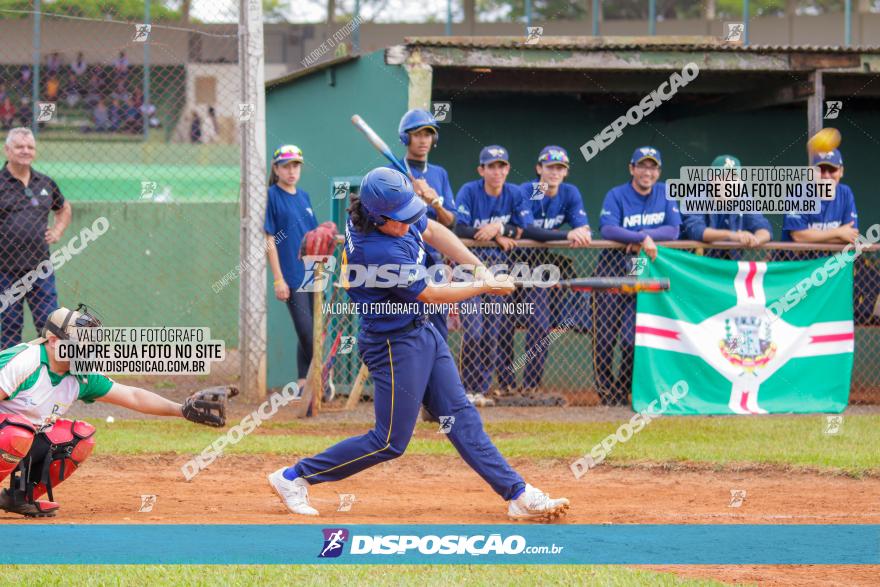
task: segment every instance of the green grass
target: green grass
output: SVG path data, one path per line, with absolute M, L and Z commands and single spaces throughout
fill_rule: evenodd
M 158 585 L 167 586 L 238 585 L 316 585 L 397 585 L 423 587 L 430 585 L 590 585 L 623 586 L 649 585 L 656 586 L 693 586 L 724 585 L 720 582 L 677 578 L 673 575 L 620 567 L 595 566 L 547 565 L 524 566 L 518 565 L 442 565 L 375 565 L 265 566 L 246 565 L 212 566 L 199 565 L 193 566 L 161 565 L 139 566 L 53 566 L 43 565 L 33 566 L 7 565 L 0 568 L 0 584 L 20 584 L 25 576 L 28 582 L 44 586 L 125 586 Z
M 616 445 L 606 463 L 610 465 L 627 465 L 640 462 L 663 463 L 697 463 L 709 466 L 739 465 L 744 464 L 804 467 L 857 476 L 880 473 L 880 415 L 846 415 L 840 435 L 824 435 L 825 416 L 809 416 L 719 417 L 666 417 L 654 421 L 626 443 Z M 585 454 L 605 437 L 615 431 L 619 422 L 501 422 L 486 424 L 487 430 L 503 454 L 510 458 L 537 458 L 573 460 Z M 121 420 L 115 423 L 96 422 L 99 432 L 96 454 L 128 455 L 162 453 L 194 454 L 200 452 L 219 436 L 218 431 L 178 421 Z M 366 432 L 370 426 L 362 423 L 288 422 L 267 422 L 239 443 L 226 449 L 226 454 L 268 454 L 291 455 L 315 453 L 349 436 Z M 438 433 L 435 425 L 421 422 L 407 452 L 416 455 L 455 455 L 455 451 L 444 435 Z

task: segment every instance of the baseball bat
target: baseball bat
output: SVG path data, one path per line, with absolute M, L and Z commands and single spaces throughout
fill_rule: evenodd
M 553 287 L 585 292 L 594 291 L 601 291 L 611 293 L 652 293 L 670 290 L 670 282 L 668 278 L 640 279 L 628 276 L 626 277 L 591 277 L 562 280 Z M 534 285 L 529 282 L 517 282 L 517 286 Z
M 351 119 L 354 126 L 363 133 L 369 142 L 384 156 L 392 163 L 396 169 L 405 175 L 412 177 L 403 162 L 394 155 L 388 146 L 359 115 L 355 114 Z

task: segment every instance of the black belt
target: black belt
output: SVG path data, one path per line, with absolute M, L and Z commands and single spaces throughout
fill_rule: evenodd
M 369 333 L 364 333 L 369 336 L 376 337 L 387 337 L 396 336 L 407 333 L 427 325 L 430 322 L 426 316 L 419 316 L 400 328 L 388 331 Z

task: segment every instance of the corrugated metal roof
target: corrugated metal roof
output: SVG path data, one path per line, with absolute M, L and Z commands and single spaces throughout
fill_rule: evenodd
M 603 51 L 613 50 L 626 51 L 630 50 L 653 51 L 722 51 L 764 53 L 880 53 L 880 46 L 851 47 L 831 46 L 748 45 L 726 42 L 712 36 L 669 36 L 635 37 L 549 36 L 542 36 L 535 44 L 525 44 L 525 36 L 429 36 L 427 37 L 408 37 L 403 40 L 408 47 L 438 47 L 484 49 L 508 49 L 539 50 L 543 49 L 562 50 Z

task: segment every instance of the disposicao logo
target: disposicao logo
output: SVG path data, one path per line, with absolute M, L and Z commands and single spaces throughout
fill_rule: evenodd
M 333 558 L 338 557 L 342 554 L 344 545 L 349 537 L 349 530 L 342 528 L 328 528 L 322 530 L 324 538 L 323 548 L 318 557 L 321 558 Z

